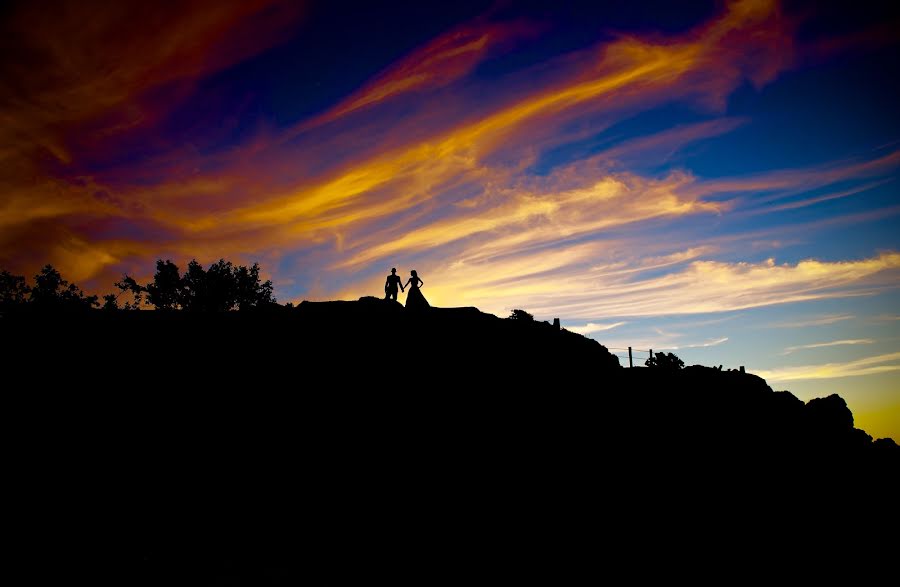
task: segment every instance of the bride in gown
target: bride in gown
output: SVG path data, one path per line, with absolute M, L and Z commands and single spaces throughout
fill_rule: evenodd
M 419 309 L 430 308 L 429 304 L 419 289 L 424 283 L 418 276 L 416 270 L 412 270 L 410 278 L 404 286 L 409 288 L 406 301 L 406 308 L 413 309 Z

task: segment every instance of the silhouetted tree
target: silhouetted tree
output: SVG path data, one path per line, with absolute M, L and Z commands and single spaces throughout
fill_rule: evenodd
M 35 284 L 30 293 L 30 299 L 36 306 L 46 309 L 73 310 L 90 309 L 98 304 L 96 295 L 86 296 L 83 291 L 74 284 L 68 283 L 53 266 L 48 263 L 35 278 Z
M 62 296 L 68 286 L 68 282 L 61 278 L 61 274 L 49 264 L 42 268 L 41 272 L 35 276 L 35 285 L 31 292 L 31 301 L 40 304 L 49 304 L 58 301 Z
M 255 262 L 249 269 L 245 266 L 235 266 L 234 273 L 236 296 L 236 304 L 239 310 L 245 310 L 256 307 L 260 307 L 274 303 L 273 292 L 273 285 L 270 279 L 261 283 L 260 276 L 260 266 Z
M 521 309 L 513 309 L 508 319 L 513 320 L 525 321 L 532 322 L 534 319 L 533 315 Z
M 125 274 L 119 282 L 114 283 L 114 286 L 121 290 L 122 293 L 129 292 L 133 295 L 133 303 L 126 302 L 123 309 L 130 310 L 138 310 L 141 303 L 143 295 L 146 291 L 146 288 L 137 283 L 135 279 Z
M 273 286 L 271 281 L 261 282 L 259 265 L 255 262 L 249 269 L 245 266 L 235 266 L 231 262 L 220 259 L 205 270 L 196 260 L 192 260 L 182 280 L 183 286 L 182 306 L 185 310 L 222 312 L 236 308 L 244 310 L 276 302 L 272 296 Z
M 124 303 L 123 310 L 139 309 L 142 302 L 163 310 L 184 309 L 194 311 L 220 312 L 236 309 L 245 310 L 275 304 L 271 280 L 261 281 L 259 263 L 248 267 L 220 259 L 206 270 L 195 260 L 191 261 L 184 275 L 180 274 L 178 266 L 170 260 L 161 260 L 156 261 L 156 272 L 151 283 L 142 285 L 126 274 L 114 284 L 121 293 L 104 295 L 102 309 L 110 311 L 119 309 L 118 299 L 125 291 L 131 294 L 133 301 Z M 76 285 L 68 283 L 51 265 L 46 265 L 35 278 L 35 286 L 29 289 L 24 277 L 13 275 L 6 271 L 0 272 L 0 310 L 31 304 L 40 309 L 82 309 L 98 306 L 98 296 L 86 296 Z
M 105 311 L 114 311 L 118 310 L 117 298 L 117 294 L 107 294 L 103 296 L 104 302 L 101 309 Z
M 658 368 L 672 370 L 677 370 L 684 367 L 684 362 L 673 353 L 659 352 L 645 361 L 645 365 L 648 367 Z
M 23 306 L 27 301 L 30 289 L 26 283 L 24 276 L 20 276 L 14 275 L 5 270 L 0 273 L 0 310 L 13 308 Z
M 183 277 L 183 295 L 181 300 L 181 304 L 184 309 L 191 310 L 202 310 L 207 306 L 206 277 L 206 273 L 202 266 L 196 260 L 192 260 L 189 264 L 186 272 Z
M 206 295 L 205 306 L 199 309 L 218 312 L 232 310 L 236 304 L 237 290 L 236 281 L 231 262 L 222 259 L 212 264 L 206 272 Z
M 176 309 L 182 301 L 184 285 L 177 266 L 169 260 L 163 261 L 159 259 L 156 263 L 156 271 L 153 282 L 149 284 L 144 288 L 147 293 L 147 301 L 158 309 L 166 310 L 171 309 Z

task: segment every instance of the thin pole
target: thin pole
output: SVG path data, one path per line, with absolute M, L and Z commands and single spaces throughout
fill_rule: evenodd
M 629 367 L 631 368 L 633 367 L 632 354 L 632 347 L 630 346 L 628 347 Z

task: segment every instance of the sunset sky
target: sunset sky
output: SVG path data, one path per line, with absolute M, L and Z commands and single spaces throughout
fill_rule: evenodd
M 613 347 L 674 351 L 689 364 L 742 366 L 805 400 L 838 392 L 849 402 L 859 428 L 900 441 L 900 9 L 869 2 L 645 2 L 299 2 L 253 1 L 107 2 L 15 2 L 0 11 L 0 268 L 31 276 L 48 261 L 89 292 L 107 293 L 123 272 L 147 280 L 157 259 L 260 262 L 280 302 L 380 295 L 389 268 L 417 269 L 433 306 L 474 306 L 501 316 L 519 307 Z

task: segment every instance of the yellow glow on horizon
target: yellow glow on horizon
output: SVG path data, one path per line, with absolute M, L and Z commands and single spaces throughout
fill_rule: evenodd
M 771 260 L 756 264 L 693 260 L 688 251 L 672 254 L 671 259 L 683 258 L 686 265 L 683 270 L 645 279 L 631 279 L 635 273 L 597 273 L 586 270 L 585 265 L 604 254 L 609 245 L 601 243 L 588 243 L 564 248 L 534 251 L 483 260 L 474 249 L 471 260 L 464 251 L 455 261 L 433 269 L 442 279 L 428 286 L 426 295 L 436 305 L 473 305 L 502 316 L 514 307 L 523 307 L 538 315 L 590 320 L 600 317 L 632 317 L 726 312 L 801 301 L 865 295 L 867 286 L 893 282 L 900 270 L 900 253 L 885 253 L 876 257 L 854 261 L 830 262 L 807 260 L 792 264 L 776 264 Z M 377 278 L 347 287 L 340 295 L 345 299 L 354 299 L 378 289 Z
M 900 370 L 900 352 L 896 352 L 861 358 L 844 362 L 786 367 L 769 370 L 758 370 L 754 373 L 770 381 L 778 382 L 818 379 L 831 379 L 876 374 L 896 371 Z

